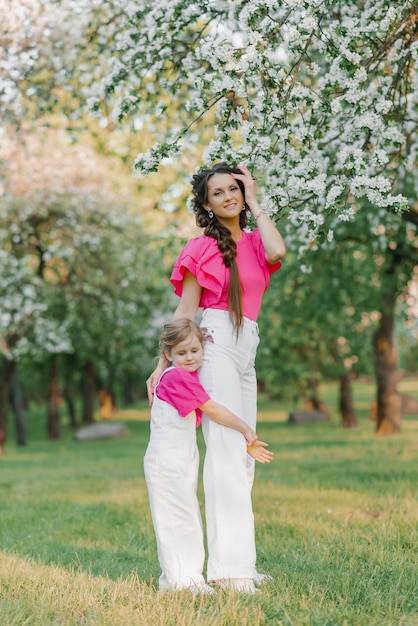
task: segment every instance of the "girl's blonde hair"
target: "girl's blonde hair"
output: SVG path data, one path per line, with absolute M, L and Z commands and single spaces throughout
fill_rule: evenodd
M 187 318 L 181 318 L 165 324 L 159 340 L 159 347 L 160 355 L 164 355 L 165 352 L 171 353 L 171 350 L 178 344 L 185 340 L 191 335 L 195 335 L 203 347 L 205 340 L 205 336 L 203 330 L 193 321 Z

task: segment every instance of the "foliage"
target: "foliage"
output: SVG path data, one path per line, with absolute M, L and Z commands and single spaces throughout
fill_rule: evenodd
M 10 360 L 19 359 L 23 354 L 33 353 L 44 354 L 59 352 L 65 352 L 71 350 L 67 329 L 60 321 L 52 318 L 48 314 L 48 308 L 43 297 L 44 293 L 42 283 L 33 271 L 30 265 L 30 259 L 24 257 L 20 259 L 10 255 L 6 250 L 0 248 L 0 260 L 2 268 L 2 275 L 0 283 L 1 310 L 0 315 L 0 353 Z
M 108 19 L 101 2 L 93 3 L 74 0 L 0 0 L 2 19 L 0 30 L 0 109 L 2 122 L 10 122 L 19 127 L 31 119 L 39 119 L 40 115 L 53 111 L 60 107 L 70 119 L 78 119 L 80 112 L 80 101 L 85 98 L 85 89 L 96 77 L 99 81 L 103 66 L 103 59 L 98 56 L 96 49 L 86 47 L 92 27 L 91 21 L 102 28 L 101 33 L 104 38 Z M 86 58 L 80 58 L 83 50 Z M 106 6 L 110 7 L 111 3 L 107 1 Z M 71 83 L 72 89 L 67 89 Z
M 13 143 L 14 159 L 9 164 L 7 186 L 0 204 L 0 252 L 5 265 L 1 283 L 2 311 L 0 319 L 1 351 L 8 358 L 20 360 L 26 354 L 25 364 L 46 361 L 49 354 L 71 355 L 72 372 L 67 374 L 67 381 L 89 361 L 94 362 L 103 384 L 128 372 L 142 378 L 151 366 L 149 354 L 154 354 L 155 333 L 152 324 L 162 302 L 167 299 L 162 259 L 166 248 L 145 234 L 140 217 L 130 213 L 123 204 L 127 197 L 113 191 L 105 176 L 99 158 L 83 145 L 63 150 L 46 138 L 39 144 L 33 134 L 23 144 Z
M 394 251 L 407 250 L 407 243 L 402 244 L 402 237 L 408 234 L 400 225 L 395 233 L 382 228 L 381 249 L 371 245 L 367 233 L 369 214 L 363 211 L 356 219 L 341 226 L 336 230 L 334 239 L 326 246 L 318 246 L 309 253 L 309 265 L 301 265 L 295 254 L 290 253 L 284 258 L 282 270 L 272 277 L 271 285 L 265 296 L 260 316 L 261 342 L 257 364 L 259 377 L 273 394 L 297 396 L 309 394 L 310 387 L 314 388 L 323 377 L 339 377 L 346 372 L 371 375 L 373 368 L 372 350 L 374 333 L 381 318 L 381 296 L 384 269 L 391 260 L 390 245 Z M 412 283 L 408 281 L 413 270 L 413 262 L 409 256 L 400 255 L 393 286 L 397 294 L 407 298 Z M 414 308 L 412 304 L 408 307 L 398 306 L 396 313 L 400 327 L 409 318 L 409 324 L 413 324 Z
M 300 273 L 298 260 L 288 254 L 284 262 L 284 269 L 272 278 L 272 283 L 265 297 L 259 321 L 261 337 L 261 343 L 257 360 L 258 377 L 270 393 L 277 397 L 308 398 L 316 396 L 318 384 L 325 378 L 338 378 L 347 372 L 371 375 L 372 365 L 372 335 L 379 317 L 377 309 L 379 282 L 373 271 L 373 263 L 357 247 L 345 245 L 337 247 L 331 252 L 321 248 L 311 255 L 311 273 Z
M 300 244 L 307 246 L 320 228 L 331 239 L 334 227 L 353 216 L 360 202 L 368 200 L 380 220 L 397 219 L 396 212 L 405 209 L 408 200 L 395 187 L 403 189 L 406 179 L 412 179 L 417 146 L 417 75 L 416 4 L 410 0 L 397 1 L 379 0 L 372 2 L 297 0 L 277 2 L 271 0 L 227 1 L 216 0 L 201 6 L 190 0 L 177 0 L 169 4 L 137 2 L 128 6 L 115 41 L 112 71 L 103 83 L 103 94 L 119 96 L 114 116 L 121 118 L 154 112 L 152 119 L 164 118 L 169 111 L 176 110 L 178 122 L 164 129 L 159 125 L 155 143 L 148 152 L 138 155 L 135 166 L 144 173 L 154 171 L 162 160 L 188 149 L 189 127 L 216 107 L 214 138 L 205 151 L 204 160 L 208 163 L 218 159 L 249 162 L 265 191 L 267 208 L 275 215 L 286 214 L 297 229 Z

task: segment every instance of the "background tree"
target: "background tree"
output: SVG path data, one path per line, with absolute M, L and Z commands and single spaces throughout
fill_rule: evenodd
M 0 205 L 0 249 L 10 267 L 10 279 L 4 283 L 2 310 L 2 326 L 4 369 L 24 354 L 31 354 L 33 361 L 48 371 L 45 395 L 48 399 L 48 434 L 51 439 L 59 437 L 59 406 L 62 394 L 60 368 L 65 361 L 68 365 L 70 353 L 72 367 L 81 371 L 85 389 L 83 414 L 84 422 L 93 420 L 94 399 L 92 395 L 100 372 L 102 387 L 110 389 L 120 380 L 121 372 L 135 371 L 137 377 L 143 375 L 144 365 L 150 365 L 143 355 L 150 343 L 149 330 L 161 304 L 163 290 L 158 288 L 165 279 L 161 258 L 164 250 L 159 241 L 158 246 L 144 233 L 140 217 L 129 212 L 121 203 L 127 198 L 119 192 L 114 192 L 99 157 L 89 149 L 80 145 L 62 150 L 45 133 L 41 141 L 33 134 L 24 142 L 10 142 L 14 157 L 10 160 L 8 183 Z M 23 278 L 16 270 L 21 267 L 26 271 L 27 290 L 23 289 Z M 4 373 L 3 381 L 9 383 L 9 377 Z M 135 349 L 138 355 L 131 359 Z M 67 401 L 70 393 L 67 385 Z
M 268 389 L 279 395 L 290 397 L 295 401 L 303 399 L 307 407 L 324 409 L 319 392 L 319 384 L 325 379 L 337 379 L 340 383 L 339 406 L 342 426 L 353 427 L 357 424 L 351 391 L 351 380 L 358 375 L 370 375 L 372 368 L 372 332 L 380 315 L 372 305 L 377 305 L 377 287 L 372 284 L 375 272 L 373 262 L 352 243 L 334 241 L 332 250 L 319 246 L 310 256 L 311 266 L 300 268 L 300 263 L 290 254 L 286 259 L 282 277 L 273 277 L 272 284 L 265 297 L 265 303 L 259 321 L 264 339 L 262 343 L 258 361 L 258 373 Z
M 375 341 L 376 372 L 378 385 L 378 432 L 397 432 L 400 424 L 400 410 L 395 381 L 396 354 L 393 347 L 393 318 L 401 273 L 408 283 L 417 260 L 416 233 L 418 214 L 413 198 L 418 183 L 414 173 L 417 149 L 417 54 L 418 4 L 412 1 L 334 2 L 293 1 L 284 3 L 262 0 L 239 3 L 207 3 L 204 8 L 186 0 L 176 0 L 168 8 L 162 3 L 139 3 L 128 9 L 114 51 L 113 71 L 104 83 L 103 96 L 117 94 L 116 117 L 150 114 L 157 107 L 160 121 L 165 115 L 167 98 L 178 116 L 178 124 L 161 133 L 161 120 L 155 144 L 146 152 L 138 155 L 134 165 L 144 174 L 155 171 L 162 160 L 187 150 L 193 138 L 189 127 L 215 109 L 214 136 L 204 153 L 204 161 L 247 159 L 265 193 L 265 205 L 276 220 L 287 215 L 286 240 L 303 257 L 321 233 L 329 240 L 340 224 L 367 214 L 365 236 L 371 246 L 386 250 L 387 262 L 381 268 L 381 318 Z

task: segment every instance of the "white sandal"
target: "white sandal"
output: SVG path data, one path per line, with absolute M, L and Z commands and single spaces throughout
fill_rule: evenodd
M 255 588 L 253 579 L 249 578 L 227 578 L 214 581 L 221 589 L 228 590 L 232 590 L 239 593 L 254 594 L 258 593 L 260 591 Z

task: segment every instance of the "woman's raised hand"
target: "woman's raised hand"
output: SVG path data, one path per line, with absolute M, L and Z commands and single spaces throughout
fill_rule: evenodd
M 244 185 L 245 189 L 245 199 L 247 204 L 251 206 L 251 202 L 256 201 L 256 181 L 247 167 L 244 163 L 240 163 L 237 167 L 241 170 L 242 174 L 231 173 L 231 176 L 236 179 L 241 181 Z

